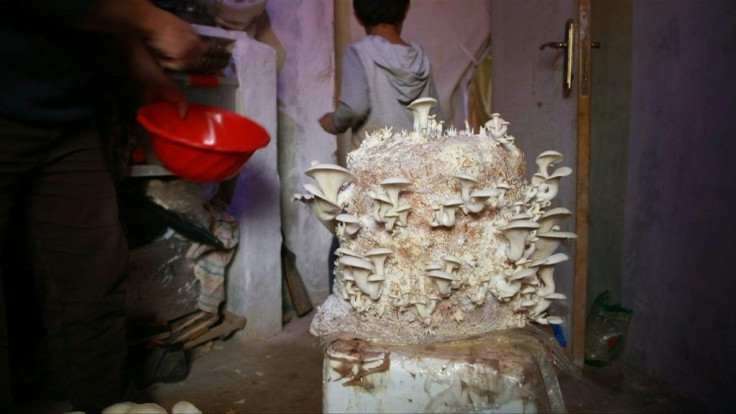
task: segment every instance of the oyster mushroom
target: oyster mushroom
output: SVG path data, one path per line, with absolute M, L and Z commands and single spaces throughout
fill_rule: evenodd
M 571 216 L 573 214 L 567 209 L 562 207 L 558 207 L 549 210 L 543 213 L 538 221 L 540 225 L 538 232 L 546 232 L 551 231 L 556 224 L 560 221 L 565 219 Z
M 527 278 L 534 276 L 536 273 L 536 269 L 534 268 L 517 268 L 514 272 L 509 278 L 508 280 L 511 281 L 521 280 Z
M 442 208 L 441 220 L 441 224 L 446 227 L 451 227 L 455 224 L 456 214 L 456 209 L 463 204 L 463 200 L 459 198 L 450 198 L 443 203 Z
M 432 107 L 433 107 L 439 102 L 435 99 L 430 97 L 425 97 L 414 100 L 407 106 L 413 113 L 413 127 L 415 132 L 421 132 L 426 130 L 428 123 L 429 113 Z
M 509 247 L 506 253 L 510 262 L 515 262 L 522 258 L 525 248 L 527 238 L 532 231 L 539 228 L 539 224 L 533 221 L 527 220 L 519 220 L 513 221 L 499 228 L 501 230 L 509 241 Z
M 529 256 L 530 260 L 536 260 L 548 257 L 551 253 L 555 251 L 560 244 L 565 240 L 575 238 L 577 237 L 576 233 L 552 231 L 550 232 L 540 232 L 535 236 L 539 239 L 535 242 L 536 250 Z
M 461 197 L 464 202 L 470 202 L 470 191 L 476 184 L 477 186 L 478 181 L 475 177 L 469 174 L 464 173 L 460 173 L 453 176 L 460 182 L 461 188 Z
M 536 195 L 536 199 L 539 201 L 551 201 L 558 194 L 559 188 L 559 182 L 562 177 L 570 175 L 573 171 L 568 167 L 561 167 L 553 172 L 547 179 L 544 183 L 539 185 L 539 189 Z
M 454 274 L 454 270 L 457 268 L 459 269 L 463 263 L 461 259 L 455 256 L 451 255 L 445 255 L 441 257 L 445 263 L 445 267 L 444 272 Z
M 569 257 L 563 253 L 558 253 L 550 256 L 546 259 L 544 264 L 540 265 L 538 273 L 539 273 L 539 277 L 543 284 L 543 287 L 537 291 L 537 295 L 544 297 L 555 292 L 555 285 L 553 276 L 555 265 L 564 261 L 568 260 Z
M 398 214 L 398 226 L 405 227 L 406 227 L 407 223 L 408 215 L 411 209 L 411 205 L 405 204 L 396 209 L 396 213 Z
M 369 195 L 373 200 L 373 217 L 375 221 L 380 223 L 384 221 L 385 214 L 389 211 L 392 206 L 391 201 L 387 196 L 383 195 L 377 195 L 371 192 Z
M 356 217 L 348 214 L 340 214 L 335 217 L 335 219 L 337 222 L 342 224 L 345 228 L 345 232 L 349 235 L 354 235 L 360 230 L 361 226 L 360 220 Z
M 521 282 L 517 281 L 512 281 L 508 282 L 502 278 L 498 278 L 496 285 L 496 290 L 499 295 L 499 299 L 506 299 L 510 298 L 520 291 L 521 287 Z
M 563 323 L 563 319 L 557 316 L 549 316 L 546 318 L 548 323 L 554 325 L 558 325 Z
M 362 258 L 362 255 L 352 250 L 345 247 L 340 247 L 335 250 L 335 254 L 338 256 L 351 256 L 357 258 Z
M 499 195 L 501 193 L 495 189 L 482 189 L 474 192 L 470 194 L 470 200 L 462 206 L 464 212 L 477 213 L 483 210 L 487 201 L 492 197 Z
M 498 113 L 491 114 L 491 119 L 484 124 L 486 128 L 490 133 L 492 137 L 497 139 L 502 137 L 507 133 L 509 123 L 503 120 Z
M 382 293 L 385 285 L 381 282 L 385 281 L 385 275 L 381 274 L 371 274 L 367 279 L 370 286 L 370 291 L 369 295 L 372 300 L 378 300 Z
M 396 222 L 399 218 L 399 214 L 394 209 L 390 209 L 384 216 L 384 219 L 385 227 L 387 231 L 392 231 Z
M 313 178 L 318 184 L 323 193 L 325 198 L 336 204 L 337 202 L 337 195 L 342 185 L 354 179 L 353 174 L 348 170 L 338 165 L 321 163 L 323 164 L 317 164 L 309 168 L 305 171 L 305 174 Z
M 399 204 L 399 195 L 401 191 L 413 183 L 406 178 L 402 177 L 389 177 L 378 183 L 381 185 L 389 198 L 391 203 L 394 208 L 398 208 Z
M 432 278 L 438 288 L 439 293 L 444 296 L 449 294 L 452 288 L 451 282 L 458 280 L 455 276 L 450 273 L 444 272 L 440 270 L 433 270 L 427 273 L 428 277 Z
M 356 285 L 361 291 L 367 295 L 371 295 L 373 292 L 373 288 L 367 278 L 373 273 L 374 268 L 371 262 L 350 256 L 341 256 L 338 260 L 339 263 L 348 268 L 353 278 Z
M 376 248 L 369 251 L 365 253 L 365 257 L 371 260 L 374 265 L 376 270 L 376 274 L 384 275 L 384 266 L 385 262 L 389 255 L 393 254 L 393 251 L 387 248 Z
M 536 159 L 536 163 L 539 169 L 540 174 L 545 177 L 549 177 L 548 171 L 548 167 L 554 164 L 561 162 L 564 158 L 562 154 L 556 151 L 552 150 L 548 150 L 538 155 Z

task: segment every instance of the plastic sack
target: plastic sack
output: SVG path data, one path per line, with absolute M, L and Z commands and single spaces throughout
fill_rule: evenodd
M 604 366 L 624 352 L 629 324 L 632 315 L 632 310 L 623 307 L 619 304 L 609 305 L 609 292 L 605 291 L 596 298 L 591 309 L 586 325 L 585 350 L 585 364 L 595 366 Z
M 321 340 L 325 355 L 323 370 L 324 412 L 456 412 L 460 413 L 479 412 L 540 412 L 561 413 L 566 411 L 556 372 L 561 371 L 575 375 L 579 372 L 550 333 L 535 327 L 527 327 L 494 332 L 460 341 L 426 344 L 387 344 L 355 339 Z

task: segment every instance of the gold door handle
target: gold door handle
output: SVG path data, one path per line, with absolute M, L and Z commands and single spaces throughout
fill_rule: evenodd
M 570 94 L 572 89 L 573 73 L 573 62 L 575 46 L 575 25 L 574 20 L 570 19 L 566 22 L 564 35 L 565 41 L 561 42 L 548 42 L 541 45 L 539 50 L 542 50 L 547 47 L 558 49 L 565 49 L 565 56 L 563 72 L 563 97 L 567 98 Z

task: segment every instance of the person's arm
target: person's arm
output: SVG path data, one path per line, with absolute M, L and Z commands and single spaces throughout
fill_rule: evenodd
M 342 74 L 340 100 L 338 107 L 334 112 L 328 113 L 322 116 L 319 121 L 325 131 L 332 134 L 344 133 L 347 129 L 356 127 L 363 123 L 370 113 L 370 100 L 369 96 L 368 83 L 363 66 L 357 53 L 352 47 L 347 47 L 342 60 Z
M 188 104 L 185 93 L 181 89 L 170 77 L 165 74 L 158 64 L 153 58 L 144 44 L 139 40 L 133 36 L 122 36 L 119 40 L 124 52 L 127 69 L 126 73 L 132 78 L 132 80 L 142 88 L 144 102 L 150 102 L 158 100 L 164 100 L 176 104 L 178 108 L 180 117 L 184 118 L 188 109 Z
M 62 1 L 42 0 L 26 0 L 14 3 L 12 7 L 41 15 L 58 23 L 85 30 L 116 34 L 132 35 L 142 39 L 163 67 L 175 70 L 182 70 L 196 65 L 204 52 L 205 45 L 190 25 L 169 12 L 157 7 L 148 0 L 66 0 Z

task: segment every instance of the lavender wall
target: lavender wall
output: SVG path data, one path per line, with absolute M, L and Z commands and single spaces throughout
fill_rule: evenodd
M 653 372 L 678 389 L 712 407 L 731 410 L 733 395 L 736 389 L 733 373 L 736 368 L 736 319 L 733 306 L 736 289 L 735 255 L 736 211 L 736 78 L 736 1 L 634 1 L 632 55 L 632 96 L 622 284 L 622 303 L 634 310 L 628 357 L 635 363 Z

